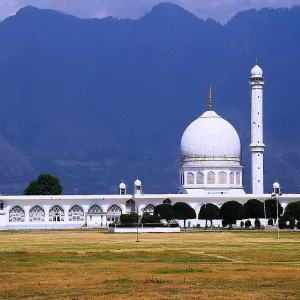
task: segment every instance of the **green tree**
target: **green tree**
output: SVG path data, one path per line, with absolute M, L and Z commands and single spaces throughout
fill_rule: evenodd
M 120 216 L 120 220 L 121 224 L 130 224 L 137 223 L 139 218 L 139 215 L 136 213 L 132 213 L 128 214 L 123 214 Z
M 184 220 L 184 229 L 186 226 L 186 220 L 189 219 L 194 219 L 196 218 L 196 214 L 194 209 L 189 205 L 186 203 L 182 202 L 178 202 L 174 204 L 172 208 L 174 213 L 174 217 L 177 219 L 182 220 Z
M 274 224 L 277 218 L 277 200 L 273 199 L 269 199 L 265 201 L 266 211 L 267 218 L 271 218 L 274 220 Z M 281 216 L 283 212 L 283 209 L 280 203 L 278 203 L 278 212 L 279 216 Z
M 174 217 L 174 213 L 171 205 L 169 204 L 162 204 L 155 206 L 154 210 L 154 214 L 159 216 L 161 220 L 162 219 L 166 219 L 168 221 L 172 220 Z
M 250 199 L 252 200 L 248 200 L 244 205 L 245 209 L 245 218 L 263 218 L 264 216 L 264 203 L 256 199 Z
M 296 221 L 294 217 L 291 217 L 289 220 L 289 225 L 290 229 L 294 229 L 296 224 Z
M 217 219 L 220 217 L 220 211 L 219 207 L 213 204 L 209 203 L 208 204 L 202 205 L 199 212 L 198 218 L 204 220 L 206 220 L 206 226 L 205 224 L 206 228 L 208 219 L 211 223 L 211 228 L 212 226 L 212 220 Z
M 40 174 L 36 180 L 31 181 L 23 193 L 25 195 L 59 195 L 63 192 L 63 187 L 60 181 L 57 177 L 50 174 Z
M 220 217 L 228 222 L 229 226 L 229 228 L 232 228 L 232 224 L 236 224 L 236 220 L 240 220 L 244 218 L 245 214 L 245 209 L 243 205 L 236 201 L 228 201 L 223 204 L 220 209 Z
M 300 201 L 295 201 L 297 202 L 292 202 L 288 204 L 285 210 L 285 212 L 284 214 L 289 216 L 292 217 L 293 217 L 299 221 L 300 221 Z
M 222 219 L 222 226 L 225 227 L 228 225 L 230 225 L 231 226 L 230 229 L 232 226 L 232 224 L 236 224 L 236 220 L 234 220 Z

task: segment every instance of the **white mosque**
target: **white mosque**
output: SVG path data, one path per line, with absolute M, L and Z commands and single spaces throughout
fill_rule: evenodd
M 252 68 L 249 82 L 251 90 L 251 141 L 250 148 L 252 159 L 252 194 L 246 194 L 243 188 L 243 167 L 241 163 L 241 145 L 238 133 L 232 125 L 216 113 L 213 109 L 211 85 L 209 91 L 208 110 L 191 123 L 184 132 L 181 141 L 181 164 L 179 170 L 179 194 L 144 194 L 142 182 L 138 179 L 134 182 L 134 194 L 127 194 L 125 182 L 119 185 L 119 195 L 69 195 L 47 196 L 0 196 L 0 229 L 29 229 L 60 228 L 79 228 L 83 226 L 94 227 L 106 227 L 111 223 L 119 220 L 120 215 L 133 212 L 141 213 L 146 212 L 153 213 L 155 206 L 164 203 L 173 204 L 177 202 L 186 202 L 195 210 L 197 217 L 202 205 L 210 203 L 220 206 L 227 201 L 234 200 L 243 204 L 250 199 L 256 199 L 264 201 L 272 196 L 264 193 L 264 150 L 265 146 L 263 140 L 263 95 L 264 81 L 263 72 L 256 60 L 256 65 Z M 299 194 L 283 194 L 277 197 L 284 209 L 288 203 L 299 200 Z M 204 220 L 191 220 L 192 225 L 199 224 L 204 227 Z M 279 188 L 277 181 L 273 188 Z

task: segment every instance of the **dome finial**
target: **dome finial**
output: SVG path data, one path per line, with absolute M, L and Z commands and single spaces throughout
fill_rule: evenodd
M 256 56 L 256 65 L 258 65 L 258 58 Z
M 211 111 L 213 110 L 212 105 L 212 84 L 210 84 L 209 89 L 209 97 L 208 106 L 208 110 Z

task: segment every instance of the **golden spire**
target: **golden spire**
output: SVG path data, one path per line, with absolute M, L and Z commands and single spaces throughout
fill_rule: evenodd
M 209 96 L 208 107 L 208 111 L 212 111 L 213 110 L 212 105 L 212 86 L 210 83 L 209 90 Z
M 258 58 L 256 56 L 256 65 L 258 65 Z

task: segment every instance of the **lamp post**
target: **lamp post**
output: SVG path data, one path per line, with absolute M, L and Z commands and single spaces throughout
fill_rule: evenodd
M 277 239 L 280 239 L 279 222 L 279 196 L 281 196 L 282 195 L 281 190 L 280 184 L 276 181 L 273 185 L 273 188 L 272 199 L 276 200 L 277 212 Z
M 136 242 L 139 242 L 139 229 L 138 231 L 140 222 L 140 218 L 138 215 L 137 227 L 136 238 Z
M 136 238 L 136 242 L 139 242 L 139 227 L 142 216 L 140 216 L 138 215 L 137 227 Z M 144 211 L 144 209 L 142 209 L 142 214 Z
M 267 229 L 267 223 L 266 210 L 266 203 L 265 205 L 266 198 L 264 201 L 264 210 L 265 224 L 265 232 Z

